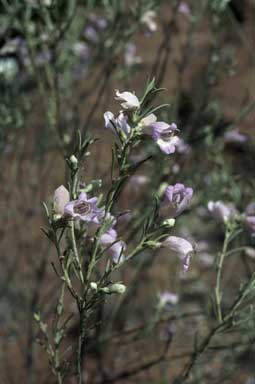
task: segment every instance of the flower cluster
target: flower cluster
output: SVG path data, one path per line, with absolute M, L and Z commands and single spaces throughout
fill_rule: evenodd
M 87 224 L 87 236 L 94 232 L 94 228 L 98 229 L 100 225 L 102 225 L 105 218 L 110 222 L 111 227 L 102 234 L 99 241 L 102 247 L 111 258 L 114 263 L 122 262 L 124 258 L 123 252 L 127 246 L 123 240 L 117 240 L 118 236 L 116 230 L 112 227 L 117 223 L 114 217 L 110 215 L 105 215 L 105 211 L 97 206 L 98 201 L 97 197 L 88 197 L 87 193 L 83 192 L 79 193 L 78 199 L 70 201 L 70 195 L 68 191 L 64 186 L 59 186 L 54 193 L 53 208 L 55 221 L 61 218 L 68 219 L 79 220 Z
M 120 110 L 118 115 L 115 119 L 113 112 L 108 111 L 104 113 L 105 128 L 112 130 L 117 136 L 126 138 L 132 134 L 137 136 L 146 135 L 150 136 L 159 147 L 163 153 L 170 155 L 173 154 L 180 143 L 180 139 L 177 135 L 178 131 L 177 125 L 174 123 L 169 124 L 161 121 L 157 121 L 157 117 L 152 112 L 143 118 L 131 128 L 131 123 L 129 123 L 129 118 L 130 112 L 139 111 L 141 104 L 139 100 L 135 94 L 131 92 L 119 92 L 117 89 L 116 94 L 116 100 L 120 101 L 123 110 Z

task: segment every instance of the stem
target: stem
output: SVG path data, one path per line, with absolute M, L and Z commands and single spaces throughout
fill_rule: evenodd
M 230 235 L 231 235 L 227 228 L 224 241 L 222 251 L 219 256 L 216 267 L 217 274 L 216 277 L 216 285 L 214 291 L 215 298 L 216 314 L 219 323 L 222 323 L 222 314 L 221 303 L 222 299 L 221 286 L 221 279 L 224 260 L 226 255 L 229 242 Z
M 77 354 L 77 384 L 82 384 L 84 383 L 83 370 L 84 349 L 85 329 L 85 316 L 84 309 L 81 308 L 79 309 L 80 313 L 80 330 L 78 339 Z
M 71 225 L 71 234 L 72 244 L 74 255 L 78 270 L 80 278 L 82 284 L 84 284 L 84 277 L 82 271 L 82 266 L 81 261 L 79 257 L 76 241 L 75 235 L 74 224 L 74 220 L 72 220 Z

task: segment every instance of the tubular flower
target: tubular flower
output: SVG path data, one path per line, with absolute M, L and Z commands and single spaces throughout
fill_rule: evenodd
M 122 102 L 121 105 L 125 110 L 134 110 L 140 108 L 140 103 L 137 97 L 134 93 L 128 92 L 122 92 L 122 93 L 117 90 L 116 91 L 116 100 L 118 100 Z
M 64 208 L 64 212 L 67 217 L 70 217 L 77 218 L 83 221 L 90 223 L 92 222 L 98 224 L 100 223 L 100 219 L 102 218 L 103 212 L 101 209 L 97 208 L 97 197 L 87 198 L 87 194 L 83 192 L 81 192 L 77 200 L 70 201 Z
M 70 195 L 68 190 L 62 185 L 55 190 L 54 195 L 53 202 L 53 206 L 54 214 L 58 216 L 58 218 L 62 217 L 64 213 L 64 209 L 66 205 L 70 200 Z
M 166 154 L 170 154 L 174 153 L 179 143 L 179 138 L 176 134 L 177 130 L 178 131 L 177 127 L 175 123 L 170 124 L 170 125 L 164 122 L 159 122 L 155 121 L 144 127 L 144 132 L 149 135 L 150 135 L 160 148 L 162 152 Z M 151 116 L 151 119 L 153 119 L 153 116 Z M 150 116 L 149 114 L 148 119 Z
M 188 267 L 189 269 L 191 259 L 191 255 L 194 251 L 194 249 L 191 243 L 185 239 L 179 237 L 173 236 L 169 236 L 162 242 L 161 246 L 169 249 L 177 254 L 181 259 L 183 263 L 183 271 L 187 273 Z
M 236 210 L 232 203 L 225 203 L 221 201 L 217 201 L 215 202 L 211 201 L 209 202 L 208 203 L 208 209 L 212 214 L 215 219 L 219 221 L 225 222 L 235 215 L 236 214 Z
M 120 112 L 117 118 L 115 118 L 113 113 L 109 111 L 108 111 L 104 113 L 105 127 L 106 128 L 111 130 L 116 134 L 118 134 L 119 131 L 122 131 L 127 137 L 130 133 L 131 129 L 128 123 L 128 117 L 122 112 Z
M 173 186 L 169 185 L 166 189 L 164 195 L 164 199 L 161 206 L 160 213 L 164 218 L 174 218 L 178 216 L 188 207 L 193 196 L 193 188 L 185 187 L 182 183 L 178 183 Z
M 113 262 L 117 264 L 118 263 L 123 261 L 124 259 L 123 251 L 125 250 L 126 246 L 125 242 L 121 240 L 117 241 L 117 231 L 112 228 L 111 228 L 100 237 L 100 243 L 103 248 L 107 248 L 106 252 L 111 258 Z

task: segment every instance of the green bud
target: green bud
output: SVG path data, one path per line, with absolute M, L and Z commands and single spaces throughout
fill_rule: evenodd
M 73 169 L 77 169 L 78 165 L 78 161 L 75 155 L 72 155 L 69 160 L 70 162 L 70 164 Z
M 90 284 L 90 288 L 93 290 L 97 290 L 97 283 L 95 282 L 91 282 Z
M 146 242 L 146 245 L 153 249 L 156 249 L 161 247 L 161 243 L 160 243 L 156 241 L 150 240 Z
M 100 290 L 107 294 L 115 294 L 113 293 L 119 294 L 123 294 L 126 290 L 126 286 L 124 284 L 118 283 L 116 283 L 106 287 L 105 287 Z
M 175 219 L 173 218 L 169 219 L 167 219 L 163 221 L 163 225 L 164 225 L 170 228 L 174 226 L 175 224 Z
M 161 197 L 162 197 L 163 193 L 164 194 L 166 187 L 167 189 L 168 184 L 165 182 L 166 183 L 162 183 L 159 187 L 158 192 L 158 196 Z

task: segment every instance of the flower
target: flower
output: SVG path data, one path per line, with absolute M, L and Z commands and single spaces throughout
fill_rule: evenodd
M 87 25 L 89 26 L 86 26 L 83 32 L 83 35 L 85 38 L 93 43 L 97 43 L 99 40 L 99 36 L 97 31 L 93 26 Z
M 155 32 L 157 29 L 157 25 L 155 21 L 156 13 L 154 11 L 150 10 L 147 10 L 143 15 L 141 19 L 142 24 L 146 27 L 147 30 L 151 33 Z
M 178 129 L 175 123 L 170 124 L 170 125 L 164 122 L 159 122 L 155 121 L 151 122 L 146 126 L 144 124 L 144 132 L 149 135 L 150 135 L 160 148 L 162 152 L 166 154 L 170 154 L 174 153 L 178 144 L 180 139 L 175 134 Z M 149 119 L 152 121 L 153 119 L 155 120 L 155 115 L 152 114 L 147 117 L 147 124 Z M 142 124 L 146 123 L 144 118 Z
M 118 100 L 122 101 L 121 105 L 124 109 L 129 110 L 134 110 L 140 108 L 140 103 L 138 99 L 134 93 L 128 92 L 122 92 L 122 93 L 117 90 L 116 91 L 116 100 Z
M 57 217 L 58 218 L 62 217 L 64 213 L 64 209 L 66 205 L 70 200 L 70 195 L 68 190 L 62 185 L 55 190 L 53 200 L 53 210 Z
M 168 248 L 179 256 L 183 262 L 183 271 L 186 273 L 190 265 L 191 255 L 194 251 L 194 249 L 191 243 L 185 239 L 179 237 L 173 236 L 169 236 L 162 242 L 161 246 L 164 247 Z
M 89 61 L 90 57 L 90 50 L 89 46 L 86 43 L 79 41 L 74 44 L 72 49 L 74 53 L 83 63 L 87 63 Z
M 245 223 L 248 229 L 251 233 L 253 235 L 255 235 L 255 203 L 251 203 L 246 207 L 245 216 Z
M 178 183 L 174 185 L 175 186 L 170 185 L 165 189 L 164 198 L 161 206 L 160 213 L 164 218 L 174 218 L 180 215 L 188 206 L 193 196 L 193 189 L 189 187 L 185 187 L 182 183 Z
M 125 48 L 124 55 L 124 61 L 126 66 L 128 67 L 132 67 L 141 63 L 142 61 L 141 57 L 137 56 L 136 53 L 136 45 L 133 43 L 127 43 Z
M 189 7 L 187 3 L 183 1 L 182 1 L 179 6 L 178 9 L 179 12 L 184 15 L 189 17 L 190 15 L 191 17 L 191 12 Z
M 81 192 L 77 200 L 70 201 L 64 208 L 64 212 L 67 217 L 79 218 L 79 219 L 88 223 L 94 223 L 99 224 L 101 219 L 103 215 L 103 211 L 101 209 L 97 208 L 97 197 L 93 197 L 88 199 L 87 195 L 85 192 Z
M 179 142 L 177 143 L 177 147 L 176 149 L 179 154 L 181 154 L 185 155 L 189 154 L 191 150 L 191 146 L 183 140 L 184 139 L 179 138 Z
M 210 211 L 215 219 L 219 221 L 226 222 L 236 214 L 236 210 L 233 204 L 229 203 L 225 203 L 221 201 L 215 201 L 217 202 L 209 201 L 207 206 L 209 211 Z
M 246 143 L 248 140 L 248 135 L 240 133 L 238 129 L 234 129 L 230 131 L 227 131 L 224 135 L 224 142 L 227 144 L 237 144 L 241 145 Z
M 100 245 L 104 247 L 102 248 L 106 248 L 106 250 L 107 254 L 111 257 L 112 261 L 117 264 L 118 263 L 123 261 L 124 260 L 123 251 L 125 250 L 126 246 L 125 242 L 121 240 L 117 241 L 117 231 L 112 228 L 111 228 L 102 235 L 101 234 L 100 241 Z
M 118 134 L 120 130 L 121 131 L 127 136 L 128 136 L 131 130 L 131 129 L 128 123 L 128 117 L 122 112 L 120 112 L 117 118 L 115 118 L 113 113 L 109 111 L 108 111 L 104 113 L 105 127 L 105 128 L 110 129 L 116 134 Z
M 172 293 L 168 291 L 161 293 L 159 298 L 160 300 L 160 307 L 168 309 L 169 309 L 173 308 L 171 307 L 177 304 L 179 300 L 179 296 L 176 294 Z

